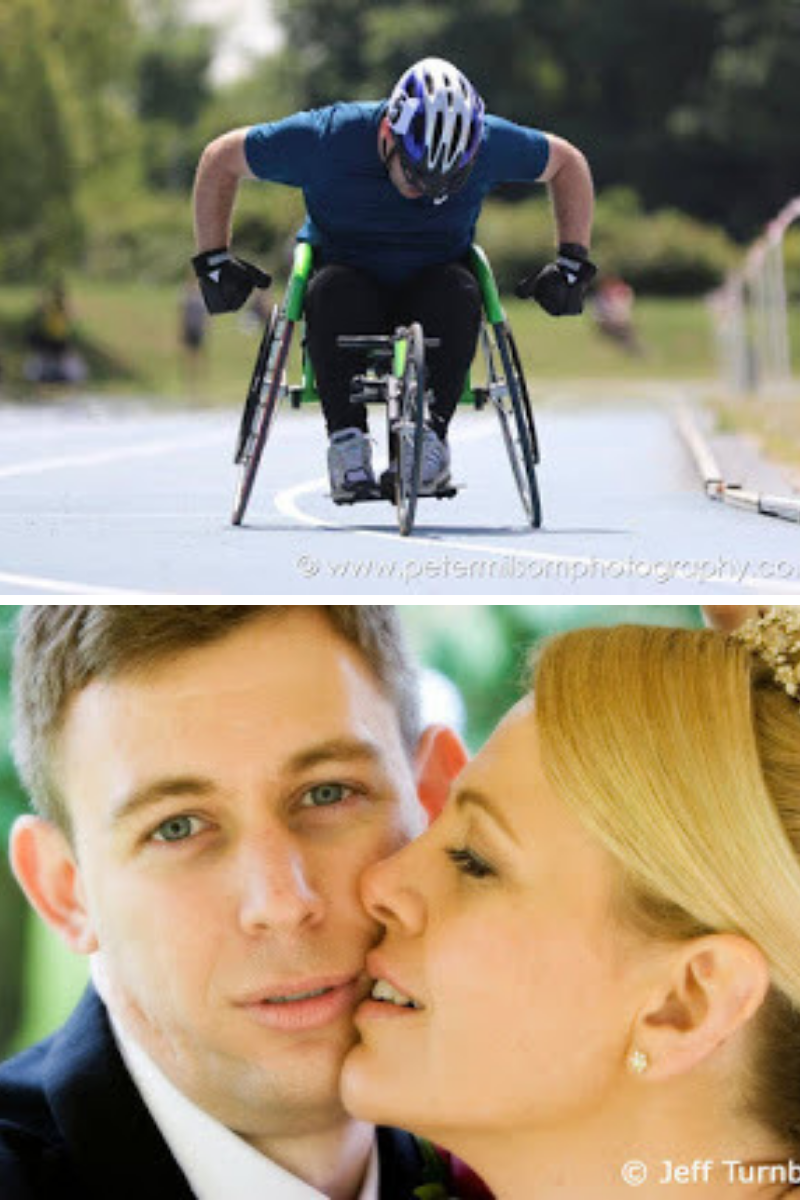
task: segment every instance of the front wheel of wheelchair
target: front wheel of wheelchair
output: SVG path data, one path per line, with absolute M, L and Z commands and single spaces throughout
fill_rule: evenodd
M 265 444 L 285 387 L 285 371 L 295 323 L 287 320 L 282 310 L 274 308 L 264 332 L 250 383 L 238 434 L 235 458 L 239 472 L 231 520 L 234 526 L 241 525 L 247 508 Z
M 533 528 L 540 528 L 542 521 L 542 509 L 535 467 L 539 461 L 538 442 L 525 378 L 516 344 L 510 329 L 505 323 L 497 323 L 483 331 L 485 353 L 489 370 L 490 395 L 497 413 L 514 478 L 527 519 Z
M 394 444 L 396 467 L 394 483 L 398 525 L 401 536 L 408 536 L 413 530 L 420 483 L 425 394 L 425 346 L 422 328 L 417 322 L 408 328 L 406 358 L 399 395 L 399 410 L 391 435 Z

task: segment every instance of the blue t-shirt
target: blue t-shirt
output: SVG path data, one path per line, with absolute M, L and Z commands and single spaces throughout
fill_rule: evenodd
M 378 153 L 378 128 L 387 102 L 340 103 L 321 109 L 301 112 L 279 121 L 250 127 L 244 144 L 248 165 L 256 178 L 302 188 L 308 216 L 297 237 L 317 246 L 317 261 L 347 264 L 361 268 L 387 284 L 400 284 L 424 267 L 458 260 L 469 250 L 485 196 L 499 183 L 537 180 L 547 165 L 550 147 L 545 134 L 491 115 L 486 117 L 484 136 L 473 171 L 462 189 L 439 205 L 426 197 L 406 199 L 391 182 Z

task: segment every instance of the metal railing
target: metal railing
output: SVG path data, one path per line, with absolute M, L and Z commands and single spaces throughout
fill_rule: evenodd
M 713 316 L 722 376 L 728 390 L 740 394 L 767 394 L 784 397 L 793 390 L 793 380 L 789 331 L 789 317 L 784 265 L 784 241 L 788 228 L 800 218 L 800 197 L 796 197 L 782 209 L 748 250 L 740 267 L 729 274 L 722 285 L 708 297 Z

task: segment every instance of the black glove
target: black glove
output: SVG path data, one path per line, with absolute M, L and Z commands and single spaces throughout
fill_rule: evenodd
M 214 314 L 236 311 L 241 308 L 255 287 L 267 289 L 273 278 L 254 265 L 234 257 L 224 248 L 206 251 L 194 257 L 192 262 L 208 312 Z
M 534 276 L 529 276 L 520 281 L 515 289 L 515 294 L 522 299 L 532 297 L 549 313 L 555 316 L 580 314 L 583 310 L 584 299 L 589 286 L 597 271 L 596 267 L 588 258 L 588 253 L 585 248 L 576 244 L 561 243 L 556 261 L 546 266 Z

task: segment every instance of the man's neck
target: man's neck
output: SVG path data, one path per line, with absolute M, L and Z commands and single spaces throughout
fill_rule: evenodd
M 351 1120 L 346 1120 L 340 1125 L 311 1134 L 278 1140 L 266 1139 L 247 1139 L 258 1150 L 274 1162 L 333 1200 L 357 1200 L 365 1178 L 375 1137 L 374 1126 Z

